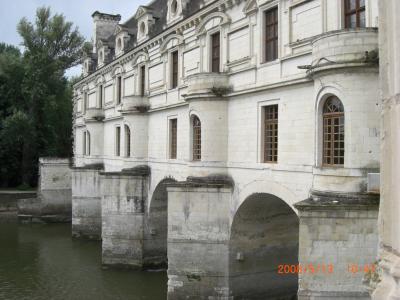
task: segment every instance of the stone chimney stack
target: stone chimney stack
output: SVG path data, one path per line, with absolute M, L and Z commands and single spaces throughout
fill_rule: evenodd
M 102 39 L 106 39 L 110 37 L 114 32 L 121 19 L 121 15 L 117 14 L 117 15 L 108 14 L 99 12 L 100 11 L 95 11 L 92 15 L 94 28 L 93 45 L 93 52 L 96 53 L 97 51 L 97 42 Z

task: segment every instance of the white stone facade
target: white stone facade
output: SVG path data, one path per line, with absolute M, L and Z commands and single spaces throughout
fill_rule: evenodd
M 113 173 L 147 164 L 151 171 L 145 195 L 148 199 L 145 210 L 150 211 L 153 194 L 160 182 L 169 177 L 181 183 L 191 176 L 202 177 L 217 174 L 230 177 L 234 183 L 228 198 L 223 190 L 224 207 L 221 211 L 227 224 L 223 240 L 229 240 L 230 229 L 241 206 L 252 195 L 261 193 L 280 198 L 297 213 L 294 204 L 307 198 L 312 190 L 336 193 L 365 193 L 367 189 L 367 173 L 379 172 L 380 156 L 380 112 L 378 66 L 374 59 L 378 48 L 378 15 L 377 0 L 365 0 L 365 28 L 345 29 L 344 12 L 344 0 L 289 0 L 261 1 L 221 0 L 201 2 L 198 11 L 186 16 L 181 14 L 196 1 L 178 0 L 175 12 L 168 11 L 162 29 L 155 35 L 158 20 L 164 20 L 157 9 L 140 7 L 137 14 L 120 28 L 137 28 L 136 33 L 127 33 L 131 47 L 118 48 L 119 29 L 108 37 L 108 50 L 116 48 L 115 55 L 108 63 L 101 61 L 97 68 L 74 86 L 74 159 L 77 169 L 101 163 L 105 173 Z M 329 96 L 337 96 L 343 104 L 345 116 L 344 165 L 339 167 L 327 167 L 322 164 L 322 106 Z M 278 163 L 265 163 L 263 158 L 264 120 L 264 106 L 278 104 Z M 278 7 L 278 48 L 277 59 L 266 63 L 265 34 L 266 12 Z M 201 161 L 193 160 L 193 130 L 192 121 L 195 114 L 201 120 Z M 212 73 L 211 35 L 220 32 L 220 73 Z M 171 119 L 177 119 L 177 158 L 171 159 Z M 177 87 L 172 88 L 173 67 L 172 54 L 178 50 L 178 72 Z M 170 288 L 172 292 L 183 283 L 173 273 L 170 278 Z M 175 208 L 179 206 L 178 187 L 169 188 Z M 171 10 L 175 1 L 164 1 L 165 9 Z M 130 132 L 130 146 L 126 145 L 128 127 Z M 105 49 L 95 49 L 94 58 Z M 218 286 L 223 290 L 229 284 L 225 282 Z M 359 287 L 348 286 L 349 290 L 359 291 Z M 174 234 L 173 229 L 168 225 L 168 234 Z M 216 293 L 228 297 L 229 292 Z

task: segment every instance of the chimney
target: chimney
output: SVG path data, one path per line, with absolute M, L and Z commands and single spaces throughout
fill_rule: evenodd
M 103 13 L 96 11 L 92 15 L 94 28 L 93 45 L 93 52 L 96 53 L 97 51 L 97 44 L 99 40 L 108 39 L 112 35 L 113 35 L 115 30 L 121 19 L 121 15 L 115 15 Z

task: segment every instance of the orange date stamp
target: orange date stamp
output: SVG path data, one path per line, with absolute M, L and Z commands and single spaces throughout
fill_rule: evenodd
M 278 265 L 277 273 L 282 275 L 299 274 L 325 274 L 327 275 L 335 273 L 335 267 L 333 263 L 325 264 L 318 264 L 310 263 L 308 264 L 282 264 Z M 349 263 L 347 266 L 347 272 L 352 274 L 363 273 L 372 273 L 376 272 L 375 264 L 361 264 Z M 343 268 L 338 268 L 341 272 L 345 272 Z

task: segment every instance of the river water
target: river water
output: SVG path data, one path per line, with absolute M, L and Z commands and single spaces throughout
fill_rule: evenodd
M 131 300 L 147 299 L 151 300 L 166 299 L 167 285 L 167 277 L 165 272 L 149 272 L 114 270 L 103 270 L 101 266 L 101 242 L 76 240 L 71 238 L 71 225 L 36 225 L 0 224 L 0 300 L 87 300 L 116 299 Z

